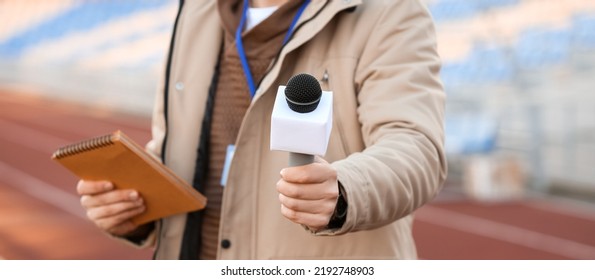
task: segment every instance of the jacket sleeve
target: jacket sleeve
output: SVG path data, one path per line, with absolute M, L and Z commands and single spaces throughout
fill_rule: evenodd
M 345 159 L 332 163 L 338 172 L 338 178 L 344 187 L 348 208 L 346 221 L 341 229 L 323 232 L 319 234 L 338 234 L 381 227 L 409 215 L 437 194 L 446 176 L 446 162 L 443 148 L 444 136 L 443 126 L 445 95 L 439 78 L 440 62 L 436 49 L 436 39 L 432 20 L 426 8 L 418 1 L 396 1 L 400 4 L 386 4 L 365 46 L 355 73 L 358 105 L 357 111 L 363 140 L 366 148 L 361 152 L 351 154 Z

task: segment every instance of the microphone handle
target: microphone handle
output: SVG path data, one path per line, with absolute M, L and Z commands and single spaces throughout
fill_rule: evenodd
M 290 152 L 289 155 L 289 166 L 294 167 L 292 166 L 297 166 L 306 165 L 314 162 L 314 155 L 304 154 L 300 153 L 296 153 Z

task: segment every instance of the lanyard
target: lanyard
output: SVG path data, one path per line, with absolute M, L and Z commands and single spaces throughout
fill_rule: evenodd
M 247 16 L 248 4 L 249 0 L 244 0 L 243 11 L 241 19 L 235 35 L 237 49 L 243 69 L 248 85 L 251 97 L 253 98 L 255 94 L 256 89 L 252 73 L 249 66 L 248 61 L 243 44 L 241 36 L 242 31 L 244 28 Z M 292 32 L 293 32 L 299 18 L 311 0 L 305 0 L 303 4 L 300 7 L 291 23 L 282 45 L 285 45 L 291 36 Z

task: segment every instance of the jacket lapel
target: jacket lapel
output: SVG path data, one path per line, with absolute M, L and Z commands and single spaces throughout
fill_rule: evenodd
M 279 56 L 276 60 L 267 74 L 261 82 L 253 101 L 256 102 L 263 93 L 267 92 L 276 80 L 280 71 L 280 67 L 283 63 L 286 56 L 290 53 L 306 43 L 322 30 L 335 16 L 342 11 L 356 7 L 361 4 L 364 0 L 343 0 L 339 1 L 321 0 L 313 0 L 304 12 L 303 16 L 299 19 L 295 29 L 293 37 L 282 50 Z

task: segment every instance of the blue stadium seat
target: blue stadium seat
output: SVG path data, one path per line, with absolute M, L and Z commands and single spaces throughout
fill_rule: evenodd
M 573 19 L 572 30 L 572 42 L 574 46 L 580 49 L 595 49 L 595 14 L 584 14 L 582 15 L 578 15 Z
M 442 0 L 434 3 L 428 6 L 429 9 L 435 21 L 439 22 L 443 21 L 461 19 L 470 17 L 474 15 L 478 12 L 477 7 L 474 3 L 469 3 L 468 1 L 460 0 Z
M 442 77 L 446 87 L 457 86 L 468 84 L 491 84 L 504 82 L 510 80 L 513 76 L 515 71 L 508 51 L 505 47 L 495 46 L 489 46 L 477 45 L 465 60 L 454 63 L 444 63 L 442 70 Z
M 568 61 L 570 52 L 571 34 L 571 30 L 551 30 L 534 28 L 523 32 L 519 40 L 515 46 L 515 61 L 518 67 L 522 69 L 532 69 L 561 63 Z
M 476 46 L 470 58 L 472 62 L 478 65 L 477 77 L 475 77 L 476 82 L 483 83 L 496 83 L 508 80 L 513 76 L 513 69 L 511 60 L 504 47 L 498 46 Z
M 476 0 L 472 1 L 464 0 L 441 0 L 429 4 L 428 7 L 435 21 L 439 22 L 469 18 L 479 14 L 484 11 L 494 8 L 505 6 L 518 4 L 521 0 Z
M 498 131 L 498 126 L 496 118 L 481 114 L 464 114 L 466 115 L 447 116 L 445 122 L 445 149 L 448 154 L 468 155 L 473 154 L 484 154 L 494 151 L 496 147 Z
M 514 5 L 518 4 L 521 0 L 476 0 L 472 2 L 475 2 L 479 9 L 484 10 L 506 6 Z

